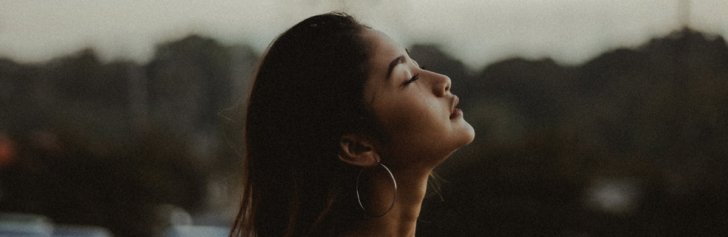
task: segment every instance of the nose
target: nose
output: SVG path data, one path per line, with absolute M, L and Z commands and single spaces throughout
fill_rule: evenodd
M 444 96 L 448 93 L 450 92 L 451 83 L 451 79 L 448 76 L 436 73 L 434 73 L 434 78 L 435 78 L 434 82 L 433 91 L 435 95 L 439 97 Z

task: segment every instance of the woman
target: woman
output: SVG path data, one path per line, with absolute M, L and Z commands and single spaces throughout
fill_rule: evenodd
M 459 99 L 450 92 L 451 80 L 446 76 L 425 70 L 409 57 L 406 49 L 383 33 L 364 26 L 344 13 L 329 13 L 308 18 L 280 35 L 268 49 L 259 66 L 249 100 L 246 118 L 246 149 L 244 190 L 242 202 L 231 236 L 414 236 L 417 219 L 427 186 L 427 180 L 433 169 L 457 149 L 470 143 L 474 137 L 473 128 L 463 120 L 462 113 L 456 106 Z

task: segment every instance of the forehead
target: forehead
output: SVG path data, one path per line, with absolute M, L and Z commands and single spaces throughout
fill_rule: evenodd
M 371 46 L 371 52 L 370 63 L 372 70 L 372 75 L 382 71 L 386 74 L 386 71 L 390 62 L 399 56 L 406 55 L 406 52 L 403 46 L 384 33 L 373 29 L 368 29 L 363 32 L 362 36 Z
M 376 115 L 378 110 L 379 104 L 388 101 L 392 93 L 388 93 L 395 89 L 393 80 L 387 79 L 387 73 L 392 61 L 403 55 L 407 57 L 405 49 L 397 42 L 382 32 L 374 30 L 367 30 L 362 33 L 362 38 L 371 46 L 371 52 L 369 60 L 370 69 L 368 79 L 365 85 L 364 94 L 364 98 L 368 105 L 373 107 Z

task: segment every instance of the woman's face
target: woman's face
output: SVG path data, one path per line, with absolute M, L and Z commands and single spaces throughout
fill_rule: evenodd
M 408 167 L 418 164 L 433 168 L 458 148 L 468 144 L 474 139 L 474 131 L 471 125 L 464 120 L 462 112 L 456 108 L 459 98 L 450 92 L 451 82 L 450 78 L 444 75 L 422 69 L 418 63 L 410 58 L 405 48 L 383 33 L 375 30 L 365 30 L 363 34 L 364 39 L 372 45 L 372 58 L 370 58 L 371 73 L 366 83 L 364 93 L 365 101 L 369 103 L 375 116 L 381 123 L 385 132 L 389 135 L 389 144 L 385 144 L 382 152 L 385 157 L 397 157 L 396 160 L 387 161 L 388 165 Z

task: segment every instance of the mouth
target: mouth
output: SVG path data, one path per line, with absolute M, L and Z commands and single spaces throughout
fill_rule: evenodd
M 457 118 L 462 116 L 462 110 L 461 110 L 457 108 L 456 107 L 459 102 L 459 98 L 456 96 L 454 96 L 453 99 L 452 107 L 450 117 L 448 118 L 452 119 Z

